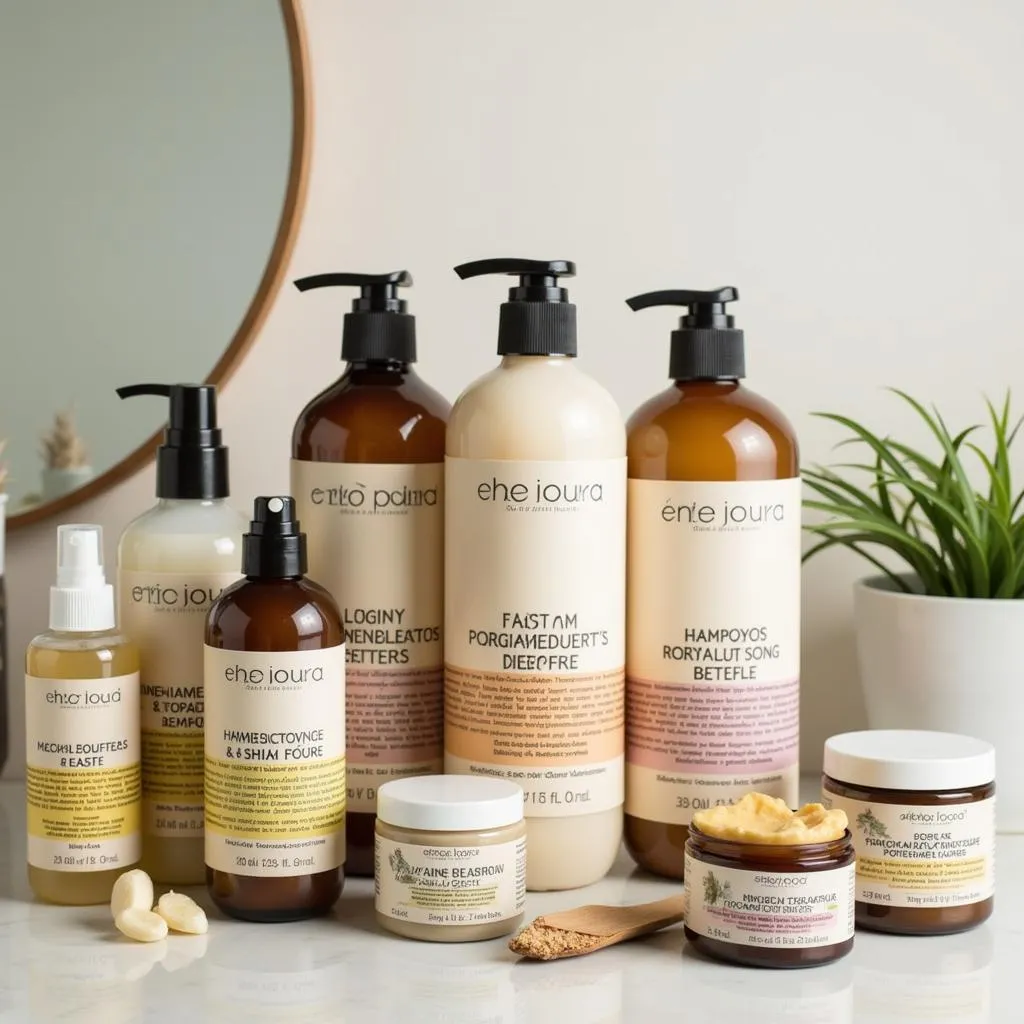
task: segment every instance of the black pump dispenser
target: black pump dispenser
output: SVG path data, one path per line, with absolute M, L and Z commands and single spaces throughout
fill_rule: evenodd
M 351 310 L 344 318 L 341 358 L 348 362 L 381 361 L 412 363 L 416 361 L 415 317 L 407 312 L 407 303 L 398 297 L 397 288 L 412 286 L 413 280 L 409 271 L 402 270 L 384 274 L 329 273 L 299 278 L 292 283 L 301 291 L 331 286 L 355 286 L 361 289 L 360 296 L 353 300 Z
M 453 268 L 461 279 L 490 274 L 508 274 L 519 277 L 519 284 L 509 289 L 508 300 L 500 306 L 498 342 L 498 355 L 560 355 L 575 356 L 577 352 L 576 306 L 568 301 L 568 291 L 559 285 L 559 277 L 575 276 L 576 268 L 572 262 L 562 260 L 544 261 L 510 258 L 475 261 Z
M 208 500 L 226 498 L 229 494 L 228 471 L 228 449 L 222 443 L 220 430 L 217 425 L 216 389 L 213 385 L 159 384 L 141 384 L 115 389 L 121 399 L 144 395 L 169 398 L 169 415 L 163 443 L 158 450 L 156 494 L 158 498 Z
M 254 504 L 254 512 L 249 532 L 242 536 L 242 574 L 249 578 L 260 579 L 277 579 L 304 576 L 307 569 L 307 552 L 306 535 L 300 531 L 300 525 L 295 515 L 295 502 L 291 496 L 256 497 Z
M 745 376 L 744 331 L 734 328 L 734 317 L 726 313 L 725 304 L 739 299 L 738 291 L 733 287 L 724 287 L 713 291 L 669 290 L 642 294 L 625 300 L 632 310 L 638 310 L 654 306 L 676 305 L 688 307 L 689 313 L 681 317 L 678 329 L 672 332 L 669 376 L 676 381 L 741 379 Z

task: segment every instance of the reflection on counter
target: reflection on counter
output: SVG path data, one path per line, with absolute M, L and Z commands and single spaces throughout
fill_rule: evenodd
M 805 971 L 782 971 L 740 970 L 728 965 L 711 965 L 707 960 L 705 969 L 693 973 L 690 988 L 692 1020 L 712 1020 L 717 1024 L 783 1024 L 850 1024 L 854 1019 L 853 976 L 851 962 L 849 958 L 833 964 Z M 688 951 L 684 956 L 684 968 L 691 965 L 687 962 L 700 955 Z
M 222 921 L 210 922 L 221 933 L 211 945 L 203 966 L 204 1006 L 207 1020 L 244 1020 L 253 1024 L 266 1021 L 279 1024 L 285 1017 L 290 1024 L 344 1024 L 346 1010 L 353 1005 L 346 984 L 345 963 L 338 959 L 339 922 L 329 917 L 300 924 L 274 926 L 271 937 L 265 927 L 249 928 Z M 351 1019 L 359 1021 L 360 1014 L 353 1011 Z
M 870 1019 L 873 1024 L 901 1024 L 906 1021 L 958 1024 L 988 1024 L 991 1019 L 991 976 L 994 944 L 989 926 L 983 926 L 971 932 L 922 940 L 886 936 L 858 946 L 854 970 L 854 1005 L 859 1019 Z
M 80 1024 L 131 1024 L 142 1018 L 144 999 L 141 981 L 167 956 L 170 944 L 166 941 L 149 944 L 130 943 L 111 933 L 107 908 L 99 908 L 80 929 L 68 929 L 66 922 L 57 918 L 50 907 L 34 905 L 26 922 L 17 928 L 16 942 L 24 942 L 23 957 L 28 976 L 28 1019 L 41 1022 L 65 1019 Z
M 396 947 L 374 957 L 374 979 L 386 993 L 382 1008 L 382 1019 L 394 1021 L 415 1019 L 417 1024 L 513 1024 L 517 1021 L 511 962 L 471 963 L 443 963 L 422 954 L 423 947 L 406 943 L 401 951 Z M 395 957 L 401 957 L 401 970 L 395 971 Z M 446 960 L 452 954 L 445 948 L 442 954 Z
M 566 1024 L 620 1024 L 624 1021 L 623 976 L 621 967 L 597 953 L 590 956 L 559 961 L 555 964 L 535 962 L 522 962 L 515 965 L 512 976 L 515 992 L 516 1024 L 534 1024 L 539 1021 L 557 1021 Z

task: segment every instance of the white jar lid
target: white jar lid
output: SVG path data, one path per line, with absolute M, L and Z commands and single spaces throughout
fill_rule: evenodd
M 383 784 L 377 791 L 377 815 L 384 822 L 394 826 L 426 831 L 468 831 L 500 828 L 521 822 L 524 815 L 524 796 L 521 786 L 506 780 L 465 775 L 433 775 L 394 780 Z
M 920 791 L 940 791 L 972 788 L 991 784 L 995 778 L 995 749 L 990 743 L 967 736 L 943 732 L 908 730 L 866 730 L 833 736 L 825 742 L 823 769 L 825 774 L 836 781 L 869 788 Z

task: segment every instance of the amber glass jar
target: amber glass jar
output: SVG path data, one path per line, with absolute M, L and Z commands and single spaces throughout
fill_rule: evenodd
M 994 748 L 987 742 L 954 734 L 905 730 L 875 730 L 838 735 L 825 742 L 822 804 L 844 810 L 852 826 L 857 857 L 856 924 L 866 929 L 907 935 L 940 935 L 963 931 L 984 922 L 993 911 L 995 764 Z
M 799 969 L 834 962 L 850 952 L 854 941 L 854 849 L 850 831 L 829 842 L 800 845 L 761 845 L 709 837 L 691 822 L 685 855 L 685 936 L 696 949 L 714 958 L 744 966 Z

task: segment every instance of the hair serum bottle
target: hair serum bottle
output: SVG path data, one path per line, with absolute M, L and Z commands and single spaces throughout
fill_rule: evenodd
M 218 425 L 214 386 L 143 384 L 117 389 L 120 397 L 156 396 L 168 399 L 168 419 L 164 440 L 157 454 L 156 504 L 126 526 L 118 548 L 119 623 L 139 646 L 142 696 L 142 867 L 159 883 L 176 886 L 201 885 L 205 878 L 203 830 L 203 636 L 208 609 L 223 589 L 239 579 L 241 538 L 248 519 L 229 505 L 228 451 Z
M 252 524 L 242 543 L 242 580 L 222 592 L 207 618 L 204 670 L 206 708 L 205 767 L 207 884 L 215 904 L 231 917 L 258 922 L 279 922 L 305 919 L 329 912 L 341 894 L 345 853 L 345 638 L 337 605 L 324 588 L 306 578 L 306 538 L 299 528 L 292 497 L 257 497 Z
M 689 307 L 671 337 L 670 386 L 639 407 L 628 422 L 628 501 L 625 843 L 638 865 L 665 877 L 682 878 L 689 822 L 695 811 L 733 802 L 753 788 L 797 806 L 800 632 L 801 502 L 797 439 L 783 412 L 745 386 L 744 336 L 725 306 L 739 297 L 732 287 L 707 292 L 678 290 L 649 293 L 626 300 L 633 310 L 666 305 Z
M 106 581 L 102 561 L 102 528 L 94 525 L 63 525 L 58 528 L 58 563 L 56 585 L 50 589 L 49 630 L 33 639 L 27 650 L 25 691 L 28 882 L 41 900 L 68 906 L 107 903 L 117 876 L 138 864 L 141 851 L 141 794 L 139 658 L 135 645 L 116 630 L 113 589 Z
M 308 540 L 310 572 L 337 600 L 346 633 L 347 793 L 345 873 L 350 876 L 373 876 L 377 787 L 394 779 L 443 771 L 443 489 L 445 433 L 450 404 L 416 373 L 416 324 L 398 290 L 413 283 L 407 271 L 380 274 L 327 273 L 295 281 L 300 290 L 353 285 L 361 290 L 344 319 L 341 356 L 347 365 L 342 375 L 303 409 L 294 426 L 290 484 Z

